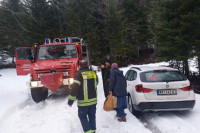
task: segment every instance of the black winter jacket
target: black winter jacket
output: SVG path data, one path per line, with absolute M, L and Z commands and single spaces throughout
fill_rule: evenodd
M 122 71 L 118 69 L 114 69 L 110 71 L 110 81 L 109 88 L 110 86 L 110 91 L 112 91 L 114 96 L 127 96 L 127 88 L 126 90 L 127 85 L 125 77 L 123 74 L 123 71 Z
M 71 90 L 68 100 L 69 98 L 68 104 L 71 106 L 76 98 L 78 99 L 78 106 L 88 106 L 92 105 L 97 104 L 97 90 L 98 78 L 95 72 L 90 70 L 91 69 L 81 69 L 75 74 L 74 78 L 74 82 L 71 86 Z

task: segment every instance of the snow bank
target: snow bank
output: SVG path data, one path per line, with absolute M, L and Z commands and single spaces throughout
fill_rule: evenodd
M 4 108 L 0 116 L 0 132 L 3 133 L 47 133 L 56 133 L 54 132 L 63 133 L 81 133 L 83 132 L 81 124 L 78 115 L 77 102 L 74 103 L 73 107 L 69 107 L 67 104 L 67 98 L 49 98 L 43 103 L 36 104 L 30 99 L 30 95 L 29 90 L 24 83 L 30 78 L 28 76 L 24 77 L 17 77 L 16 74 L 15 69 L 7 69 L 5 70 L 1 70 L 0 73 L 3 75 L 0 81 L 0 85 L 0 101 L 5 101 L 0 103 L 0 107 Z M 105 100 L 103 90 L 103 86 L 100 72 L 98 72 L 99 81 L 98 88 L 98 99 L 96 119 L 97 123 L 97 133 L 108 133 L 112 132 L 121 133 L 137 133 L 143 132 L 144 133 L 150 133 L 150 131 L 144 127 L 144 125 L 126 109 L 125 111 L 127 114 L 127 123 L 119 123 L 117 120 L 116 113 L 115 111 L 107 112 L 103 111 L 103 104 Z M 4 93 L 5 97 L 1 97 Z M 12 92 L 14 94 L 11 96 Z
M 5 53 L 7 52 L 4 51 L 2 52 L 0 52 L 0 61 L 1 65 L 5 65 L 12 64 L 12 57 Z
M 0 113 L 0 133 L 56 133 L 54 132 L 63 133 L 82 133 L 82 127 L 78 117 L 77 101 L 74 104 L 72 108 L 67 105 L 67 97 L 55 97 L 49 98 L 44 102 L 37 104 L 32 101 L 30 97 L 29 89 L 26 85 L 26 81 L 29 81 L 29 76 L 16 76 L 16 69 L 4 69 L 0 71 L 1 76 L 0 79 L 0 104 L 1 108 Z M 98 99 L 96 119 L 97 119 L 97 133 L 111 133 L 109 132 L 118 133 L 149 133 L 153 132 L 158 133 L 186 133 L 190 132 L 194 133 L 198 133 L 199 128 L 200 110 L 200 95 L 196 95 L 196 104 L 193 110 L 189 111 L 173 112 L 146 113 L 140 120 L 133 116 L 126 108 L 125 112 L 127 113 L 127 122 L 121 122 L 121 123 L 117 121 L 116 112 L 114 111 L 107 112 L 103 110 L 103 104 L 105 99 L 103 91 L 103 88 L 101 72 L 96 72 L 99 78 L 98 91 Z M 120 68 L 125 74 L 133 64 L 128 67 Z M 166 63 L 159 63 L 157 64 L 149 64 L 152 65 L 162 65 Z
M 198 65 L 198 60 L 197 59 L 199 58 L 195 57 L 193 58 L 192 58 L 188 60 L 189 64 L 190 71 L 193 72 L 198 73 L 198 71 L 199 71 L 197 67 Z
M 3 75 L 1 76 L 0 77 L 0 107 L 1 105 L 0 114 L 0 121 L 3 114 L 5 114 L 8 109 L 17 104 L 19 104 L 23 102 L 28 99 L 29 92 L 27 87 L 26 85 L 26 81 L 30 78 L 26 76 L 25 77 L 21 77 L 16 75 L 16 69 L 2 69 L 4 70 L 0 70 L 0 75 Z

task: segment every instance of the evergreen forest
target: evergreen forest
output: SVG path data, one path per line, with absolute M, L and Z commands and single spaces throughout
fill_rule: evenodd
M 138 64 L 162 61 L 169 61 L 172 66 L 181 70 L 186 76 L 190 75 L 189 71 L 188 60 L 190 58 L 196 57 L 198 61 L 198 66 L 200 66 L 200 0 L 0 0 L 0 51 L 6 51 L 13 57 L 15 48 L 25 46 L 30 47 L 34 45 L 34 43 L 43 44 L 45 38 L 61 38 L 75 36 L 83 38 L 87 45 L 90 53 L 90 58 L 92 63 L 98 65 L 104 60 L 108 60 L 111 62 L 118 62 L 121 66 L 129 64 Z

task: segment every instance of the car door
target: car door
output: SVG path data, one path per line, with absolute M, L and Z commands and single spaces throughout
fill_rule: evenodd
M 132 70 L 128 70 L 125 75 L 125 76 L 127 83 L 127 90 L 129 93 L 129 83 L 130 85 L 129 80 L 129 75 L 131 71 Z
M 137 83 L 137 72 L 134 70 L 130 70 L 128 71 L 127 80 L 127 89 L 131 96 L 133 101 L 132 101 L 134 105 L 135 103 L 135 102 L 138 96 L 136 94 L 135 90 L 135 86 Z
M 33 64 L 33 57 L 34 53 L 33 52 L 33 48 L 31 47 L 18 47 L 18 49 L 17 47 L 15 51 L 16 61 L 16 67 L 17 75 L 26 75 L 30 73 L 32 64 Z
M 126 77 L 127 83 L 127 87 L 129 92 L 132 93 L 132 92 L 134 88 L 135 81 L 137 76 L 137 72 L 133 70 L 129 70 L 127 73 Z

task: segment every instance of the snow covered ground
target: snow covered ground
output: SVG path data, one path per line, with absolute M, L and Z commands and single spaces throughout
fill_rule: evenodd
M 67 102 L 68 101 L 67 97 L 53 97 L 49 98 L 44 102 L 37 104 L 33 102 L 30 96 L 30 91 L 25 82 L 29 80 L 30 76 L 16 76 L 16 69 L 4 69 L 0 71 L 0 91 L 0 133 L 83 133 L 82 128 L 79 119 L 77 115 L 77 102 L 74 103 L 73 107 L 68 107 Z M 170 112 L 148 113 L 144 115 L 139 119 L 134 116 L 126 109 L 125 111 L 127 114 L 127 122 L 118 123 L 115 111 L 105 112 L 103 109 L 104 98 L 103 87 L 101 78 L 101 74 L 102 73 L 98 72 L 99 82 L 98 86 L 98 90 L 97 119 L 97 133 L 111 133 L 109 132 L 118 133 L 160 133 L 199 133 L 200 107 L 200 95 L 196 95 L 196 105 L 192 111 L 176 112 Z M 131 66 L 125 68 L 121 68 L 125 73 Z M 154 63 L 149 65 L 155 65 Z

